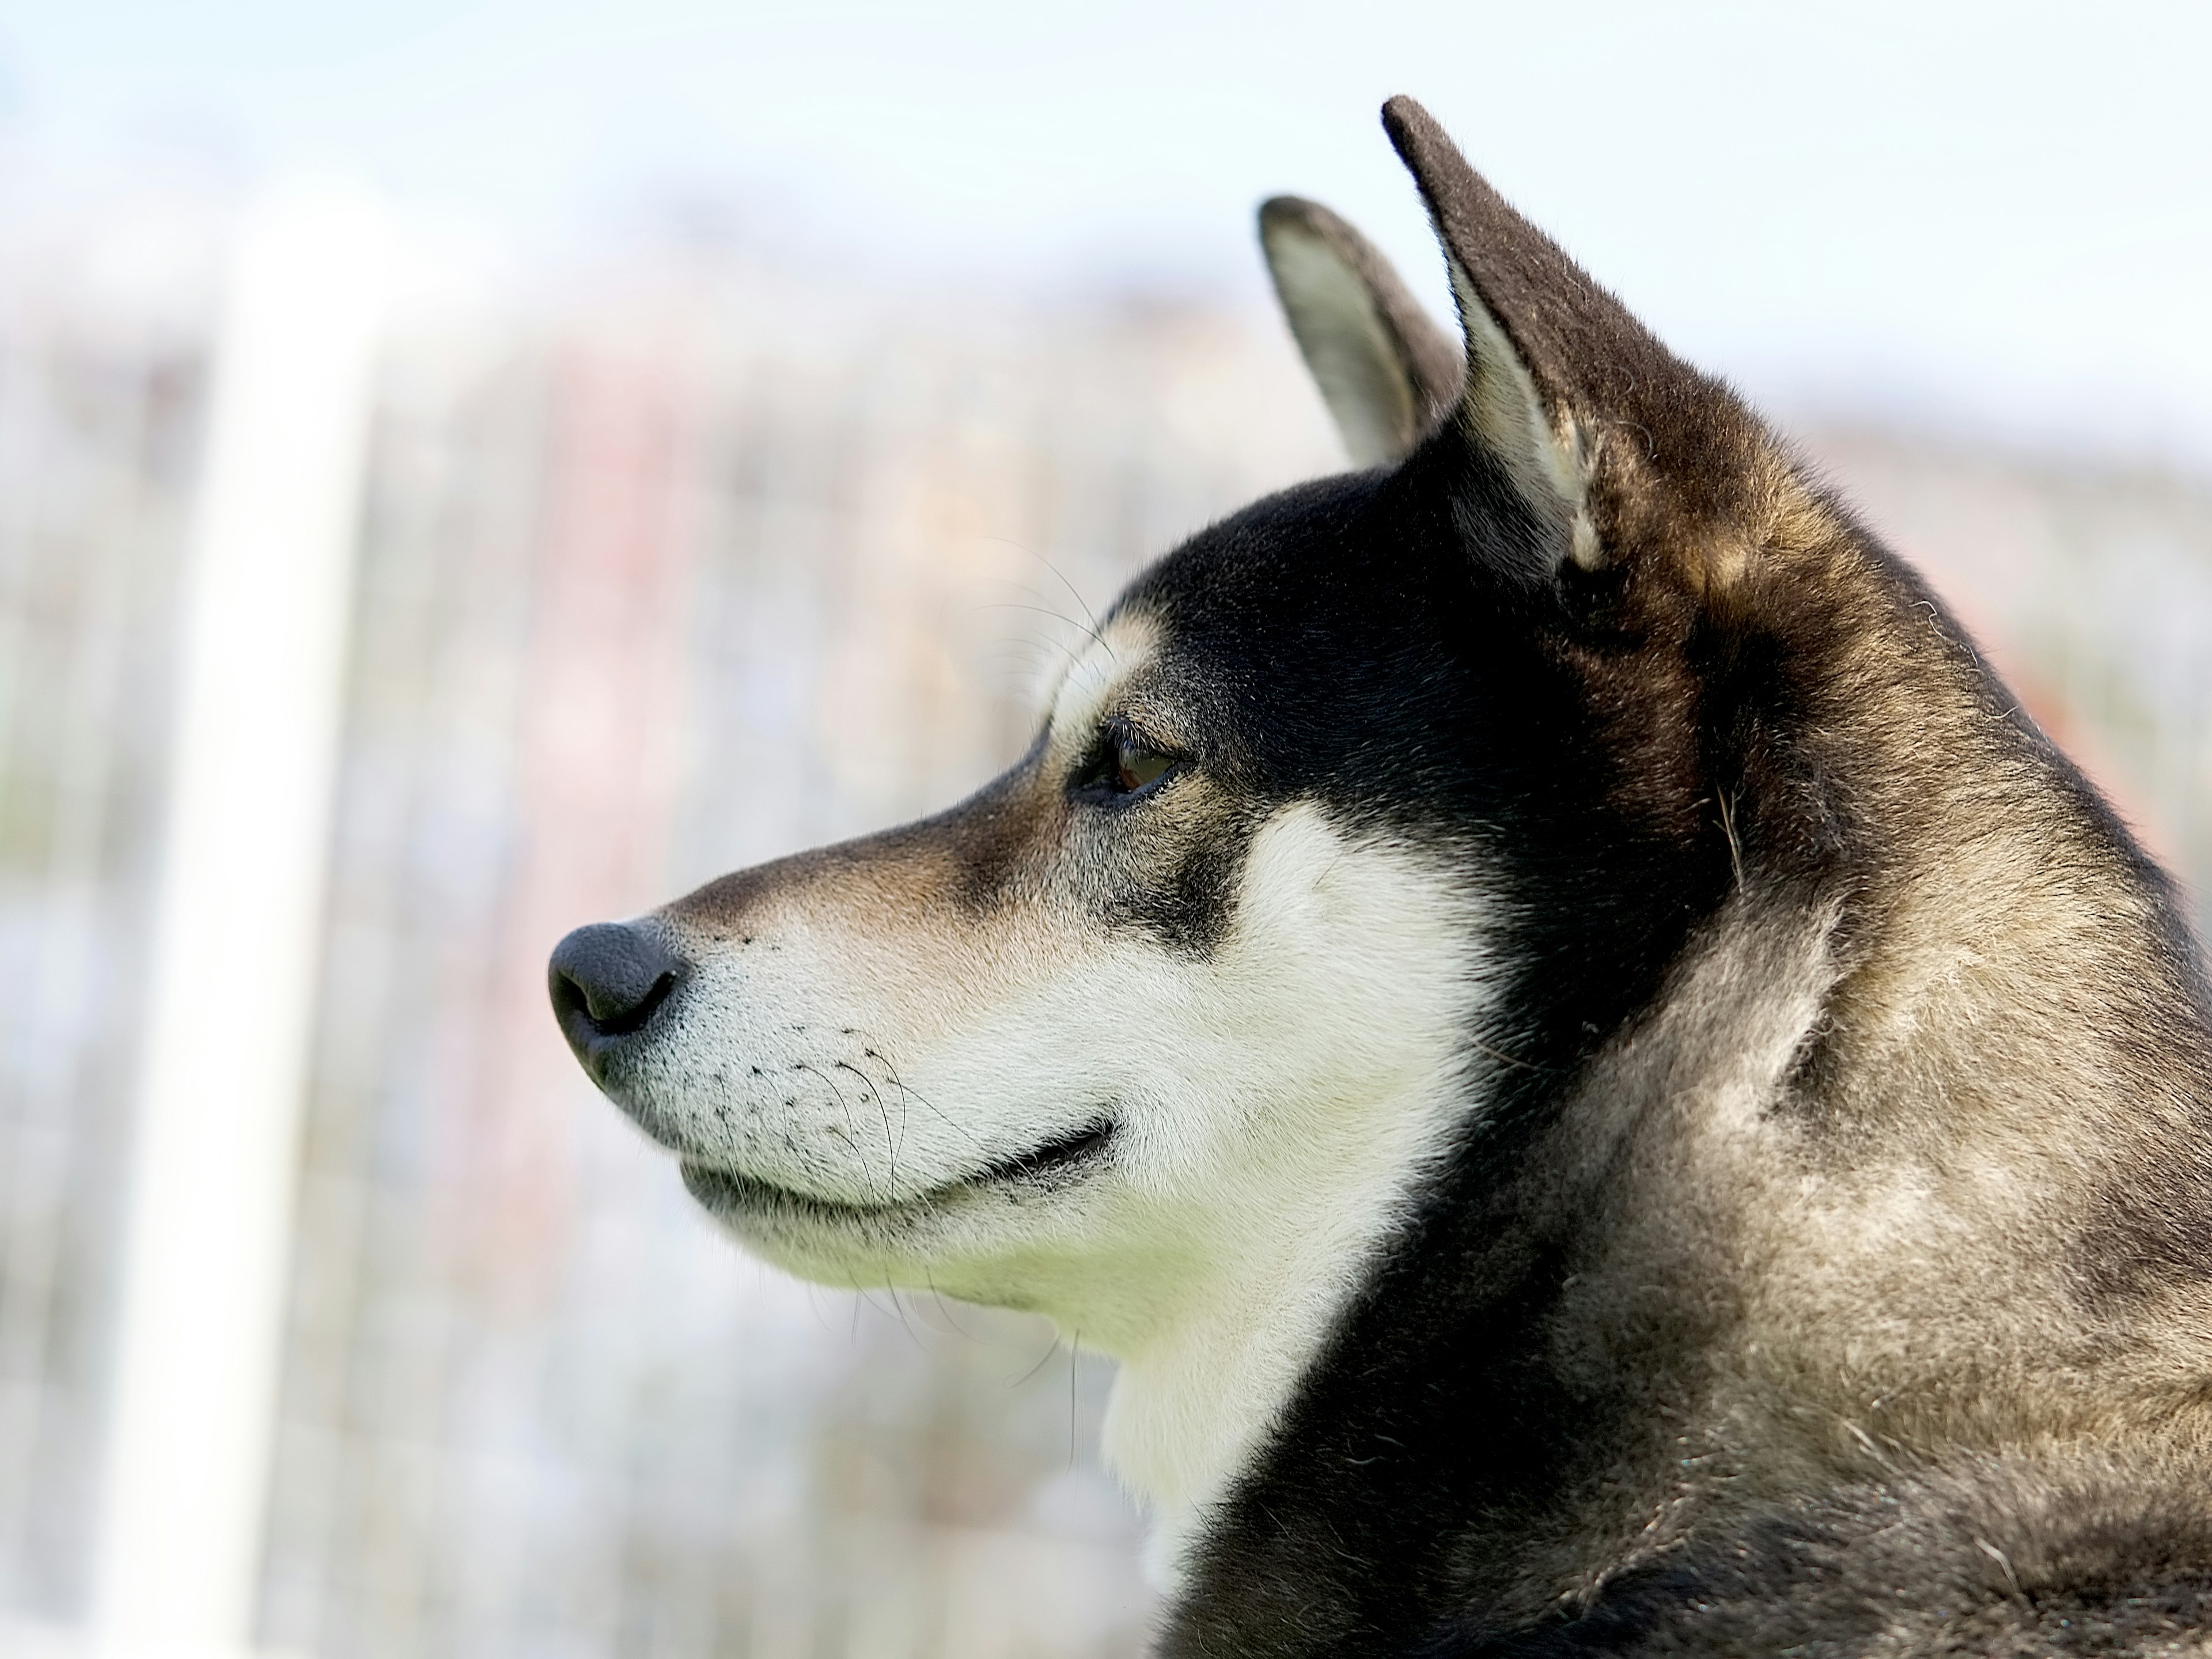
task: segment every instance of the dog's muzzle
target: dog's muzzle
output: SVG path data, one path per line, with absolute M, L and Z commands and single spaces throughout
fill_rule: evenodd
M 608 1058 L 627 1039 L 641 1031 L 685 976 L 689 964 L 647 932 L 627 923 L 597 923 L 568 933 L 556 947 L 549 963 L 549 989 L 556 1017 L 570 1046 L 589 1074 L 604 1087 Z

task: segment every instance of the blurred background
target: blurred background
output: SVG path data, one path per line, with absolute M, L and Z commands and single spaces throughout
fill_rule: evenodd
M 2212 890 L 2211 13 L 2186 5 L 1117 5 L 248 3 L 76 3 L 0 11 L 0 1655 L 1122 1656 L 1140 1650 L 1150 1614 L 1134 1514 L 1096 1460 L 1107 1368 L 1032 1322 L 926 1299 L 799 1286 L 738 1256 L 687 1206 L 674 1170 L 586 1086 L 544 1011 L 543 959 L 570 926 L 635 911 L 721 870 L 949 804 L 1018 752 L 1063 644 L 1142 562 L 1255 494 L 1343 464 L 1270 305 L 1249 227 L 1260 198 L 1295 189 L 1362 222 L 1443 313 L 1439 262 L 1374 113 L 1393 91 L 1422 96 L 1494 181 L 1686 354 L 1742 386 L 1949 595 L 2033 711 L 2108 788 L 2196 895 Z

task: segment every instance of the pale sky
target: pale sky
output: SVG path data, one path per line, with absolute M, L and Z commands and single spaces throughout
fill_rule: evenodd
M 0 158 L 51 181 L 183 155 L 247 182 L 307 169 L 358 179 L 405 210 L 465 221 L 521 249 L 565 248 L 677 196 L 737 203 L 776 236 L 848 252 L 886 273 L 1042 285 L 1188 284 L 1259 296 L 1251 209 L 1281 189 L 1323 198 L 1366 227 L 1442 306 L 1435 252 L 1375 112 L 1397 90 L 1423 98 L 1498 185 L 1687 355 L 1776 404 L 1905 412 L 2033 441 L 2091 444 L 2212 466 L 2212 4 L 1575 4 L 1011 5 L 400 0 L 309 6 L 264 0 L 46 0 L 0 13 Z

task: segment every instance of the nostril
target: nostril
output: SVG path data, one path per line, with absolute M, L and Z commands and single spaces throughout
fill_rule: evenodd
M 578 928 L 558 943 L 549 965 L 549 988 L 556 1018 L 573 1045 L 581 1048 L 593 1039 L 626 1035 L 641 1028 L 678 983 L 685 964 L 644 930 L 624 924 L 605 923 Z
M 606 986 L 582 981 L 568 972 L 555 973 L 552 994 L 557 1013 L 567 1017 L 580 1013 L 600 1034 L 624 1035 L 641 1028 L 676 984 L 676 975 L 666 971 L 653 981 L 643 996 L 631 1002 L 618 994 L 611 994 Z

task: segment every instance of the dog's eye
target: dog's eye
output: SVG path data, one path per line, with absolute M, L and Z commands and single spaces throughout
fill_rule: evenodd
M 1115 802 L 1150 794 L 1153 787 L 1176 772 L 1182 763 L 1178 756 L 1153 748 L 1116 722 L 1109 722 L 1099 732 L 1088 757 L 1070 780 L 1070 787 L 1078 796 L 1095 803 Z
M 1115 768 L 1114 781 L 1122 793 L 1133 793 L 1148 786 L 1163 775 L 1171 763 L 1170 757 L 1147 749 L 1124 737 L 1116 744 L 1115 757 Z

